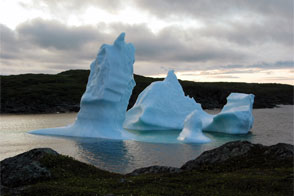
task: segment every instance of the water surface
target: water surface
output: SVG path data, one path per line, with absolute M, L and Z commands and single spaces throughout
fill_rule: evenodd
M 71 156 L 81 161 L 92 164 L 100 168 L 115 172 L 126 173 L 138 168 L 153 165 L 162 165 L 179 167 L 187 161 L 195 158 L 205 151 L 219 146 L 229 141 L 240 140 L 246 140 L 267 145 L 271 145 L 281 142 L 293 144 L 293 106 L 280 106 L 279 108 L 269 109 L 254 109 L 253 113 L 255 120 L 253 128 L 250 134 L 244 135 L 233 135 L 214 133 L 206 133 L 206 135 L 212 139 L 211 143 L 204 144 L 160 143 L 151 143 L 135 141 L 126 141 L 92 138 L 58 137 L 27 134 L 31 130 L 68 125 L 74 122 L 77 114 L 76 113 L 62 114 L 15 115 L 0 115 L 0 160 L 4 159 L 37 147 L 49 147 L 62 154 Z M 220 110 L 214 110 L 209 113 L 216 113 Z M 177 134 L 173 132 L 169 136 Z M 160 137 L 165 137 L 159 134 Z

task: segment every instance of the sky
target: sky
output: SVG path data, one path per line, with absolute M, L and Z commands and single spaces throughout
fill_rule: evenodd
M 134 72 L 143 76 L 164 77 L 169 69 L 174 69 L 179 79 L 205 82 L 222 81 L 268 83 L 284 83 L 294 85 L 294 49 L 293 0 L 204 0 L 110 0 L 0 0 L 0 55 L 1 75 L 7 75 L 29 73 L 46 73 L 53 74 L 72 69 L 89 69 L 90 64 L 95 58 L 102 43 L 112 43 L 121 32 L 126 32 L 126 42 L 132 42 L 136 48 Z

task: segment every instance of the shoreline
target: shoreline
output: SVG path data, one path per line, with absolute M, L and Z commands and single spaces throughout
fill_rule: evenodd
M 80 111 L 57 111 L 59 112 L 37 113 L 31 113 L 25 112 L 23 113 L 19 112 L 13 113 L 15 112 L 5 113 L 1 112 L 0 115 L 0 116 L 17 115 L 48 115 L 53 114 L 51 115 L 58 114 L 72 114 L 76 113 L 76 114 Z M 272 109 L 279 108 L 285 106 L 294 106 L 294 104 L 278 104 L 273 107 L 254 108 L 253 109 L 253 110 L 266 109 Z M 208 112 L 210 111 L 214 111 L 219 110 L 220 112 L 222 108 L 210 108 L 208 109 L 204 109 L 205 112 L 212 114 L 217 114 L 213 112 Z
M 21 113 L 34 114 L 64 112 L 78 112 L 81 97 L 85 90 L 89 74 L 89 70 L 69 70 L 54 75 L 42 74 L 27 74 L 7 76 L 1 76 L 1 113 Z M 231 92 L 246 93 L 251 93 L 255 95 L 255 99 L 253 108 L 273 108 L 280 104 L 289 105 L 293 105 L 293 85 L 265 83 L 264 84 L 254 83 L 220 82 L 203 82 L 183 81 L 179 81 L 186 95 L 194 98 L 196 102 L 201 104 L 203 109 L 222 108 L 226 103 L 226 98 Z M 153 82 L 162 80 L 162 78 L 156 78 L 146 77 L 138 75 L 134 75 L 136 85 L 133 90 L 132 95 L 129 101 L 128 109 L 132 107 L 136 101 L 139 94 L 148 86 Z
M 105 171 L 91 165 L 80 162 L 70 157 L 58 154 L 56 151 L 48 148 L 42 148 L 34 149 L 10 158 L 1 161 L 1 192 L 5 195 L 35 195 L 42 192 L 42 195 L 100 195 L 104 196 L 109 195 L 170 195 L 171 191 L 175 195 L 257 195 L 293 195 L 293 145 L 280 143 L 275 145 L 265 146 L 244 141 L 234 141 L 204 152 L 195 159 L 188 161 L 179 168 L 162 166 L 156 165 L 137 169 L 132 172 L 125 175 Z

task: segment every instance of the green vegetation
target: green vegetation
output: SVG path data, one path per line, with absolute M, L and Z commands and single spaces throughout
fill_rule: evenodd
M 293 196 L 293 156 L 294 152 L 293 145 L 280 143 L 272 146 L 264 146 L 260 144 L 255 144 L 245 141 L 229 142 L 217 148 L 205 152 L 195 159 L 188 161 L 180 168 L 157 166 L 153 166 L 137 169 L 131 173 L 126 175 L 113 173 L 99 169 L 93 166 L 77 161 L 70 157 L 61 155 L 51 149 L 45 148 L 34 149 L 10 158 L 4 160 L 0 162 L 1 182 L 1 188 L 3 188 L 3 195 L 86 195 L 108 196 L 112 195 L 119 196 L 125 195 L 154 196 L 172 195 L 177 196 L 205 195 L 242 196 L 248 195 L 257 196 L 264 195 L 289 196 Z
M 79 102 L 82 94 L 85 89 L 89 72 L 86 70 L 78 70 L 74 71 L 63 72 L 56 75 L 40 74 L 29 74 L 6 76 L 1 76 L 1 111 L 4 113 L 32 113 L 55 112 L 59 110 L 63 110 L 67 107 L 73 111 L 78 110 L 79 106 Z
M 28 74 L 5 76 L 1 76 L 1 113 L 46 113 L 61 112 L 78 111 L 80 99 L 86 87 L 89 71 L 87 70 L 69 70 L 55 75 L 41 74 Z M 246 83 L 218 82 L 202 82 L 180 81 L 186 94 L 194 98 L 197 102 L 201 103 L 203 108 L 221 108 L 226 102 L 226 97 L 232 92 L 238 92 L 251 93 L 256 94 L 254 108 L 270 108 L 280 104 L 293 104 L 293 86 L 281 84 L 268 84 Z M 162 79 L 146 77 L 135 75 L 136 84 L 129 104 L 129 108 L 134 104 L 140 92 L 146 88 L 151 82 Z
M 183 173 L 167 174 L 150 174 L 135 176 L 121 175 L 103 171 L 92 166 L 76 161 L 70 157 L 62 156 L 46 155 L 40 162 L 52 171 L 53 179 L 41 182 L 28 186 L 23 190 L 22 195 L 105 195 L 109 194 L 118 195 L 133 195 L 148 196 L 152 195 L 156 196 L 165 195 L 222 195 L 226 196 L 247 195 L 257 196 L 264 195 L 293 195 L 293 166 L 288 166 L 282 165 L 275 167 L 265 167 L 261 168 L 257 166 L 253 166 L 249 168 L 241 168 L 235 167 L 231 168 L 226 165 L 220 165 L 215 169 L 211 168 L 207 169 L 187 171 Z

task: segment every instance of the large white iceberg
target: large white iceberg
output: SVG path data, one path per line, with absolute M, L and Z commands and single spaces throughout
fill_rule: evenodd
M 185 119 L 192 111 L 201 109 L 201 105 L 199 104 L 192 98 L 185 96 L 184 92 L 176 76 L 173 71 L 169 71 L 167 77 L 162 81 L 154 82 L 141 92 L 137 99 L 136 103 L 134 105 L 131 109 L 127 111 L 126 118 L 123 126 L 125 129 L 142 131 L 159 130 L 180 130 L 183 128 Z
M 122 127 L 125 117 L 127 107 L 135 82 L 133 76 L 133 64 L 135 60 L 134 56 L 135 50 L 134 46 L 130 43 L 126 44 L 124 40 L 125 36 L 125 32 L 118 36 L 113 45 L 109 45 L 105 44 L 101 46 L 97 56 L 90 66 L 90 73 L 87 85 L 86 90 L 81 99 L 80 110 L 77 116 L 75 123 L 66 127 L 45 129 L 31 131 L 31 133 L 42 134 L 63 135 L 67 136 L 90 137 L 96 137 L 118 139 L 127 138 L 127 132 L 123 131 Z
M 135 82 L 133 76 L 133 68 L 135 48 L 131 43 L 127 44 L 124 40 L 126 34 L 122 33 L 115 41 L 113 45 L 102 44 L 95 60 L 90 64 L 90 73 L 87 85 L 86 90 L 81 99 L 80 110 L 77 116 L 75 123 L 66 127 L 52 128 L 31 131 L 30 133 L 49 135 L 56 135 L 86 137 L 95 137 L 115 139 L 131 139 L 141 141 L 176 141 L 200 143 L 208 142 L 211 140 L 203 134 L 202 131 L 213 132 L 219 132 L 233 134 L 246 134 L 252 127 L 253 123 L 252 108 L 255 96 L 251 94 L 231 93 L 227 99 L 227 103 L 219 114 L 215 115 L 211 115 L 205 112 L 200 105 L 192 98 L 185 96 L 184 92 L 176 76 L 173 71 L 169 71 L 167 77 L 162 81 L 154 82 L 141 92 L 134 106 L 126 113 L 126 111 Z

